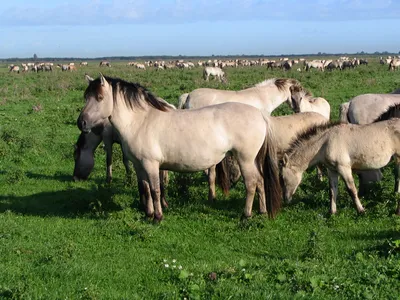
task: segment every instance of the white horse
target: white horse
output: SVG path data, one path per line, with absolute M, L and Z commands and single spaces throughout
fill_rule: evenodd
M 228 102 L 236 102 L 250 105 L 256 107 L 262 112 L 264 116 L 269 116 L 272 112 L 275 109 L 284 102 L 287 102 L 292 109 L 292 97 L 304 90 L 304 89 L 298 81 L 294 79 L 280 79 L 273 78 L 257 84 L 253 87 L 239 91 L 234 91 L 213 89 L 203 88 L 197 89 L 188 94 L 186 98 L 182 95 L 179 102 L 178 108 L 193 109 Z
M 204 79 L 208 81 L 210 75 L 214 76 L 215 79 L 217 79 L 222 82 L 226 82 L 226 79 L 224 71 L 221 68 L 217 67 L 205 67 L 203 71 L 203 75 Z
M 85 92 L 86 104 L 78 119 L 78 127 L 86 133 L 108 118 L 119 134 L 124 152 L 133 163 L 139 180 L 148 183 L 152 201 L 149 200 L 146 206 L 146 214 L 160 221 L 163 217 L 160 199 L 159 169 L 183 172 L 201 171 L 214 166 L 228 154 L 232 153 L 239 163 L 246 187 L 246 202 L 244 213 L 246 217 L 250 217 L 255 191 L 260 195 L 260 212 L 269 214 L 274 217 L 280 206 L 281 195 L 276 154 L 268 118 L 264 117 L 259 110 L 251 106 L 238 103 L 226 103 L 197 110 L 169 110 L 164 102 L 160 101 L 142 86 L 101 75 L 98 79 L 91 81 Z M 265 193 L 269 195 L 265 201 Z

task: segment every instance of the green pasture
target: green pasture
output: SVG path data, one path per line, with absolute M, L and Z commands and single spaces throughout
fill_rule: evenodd
M 341 181 L 337 216 L 329 216 L 329 196 L 327 179 L 319 183 L 315 170 L 310 170 L 296 193 L 292 204 L 284 207 L 275 220 L 257 214 L 256 200 L 252 219 L 240 221 L 245 195 L 244 185 L 239 182 L 226 197 L 219 190 L 216 203 L 207 203 L 207 183 L 203 174 L 171 174 L 167 194 L 169 206 L 160 225 L 146 220 L 139 209 L 136 179 L 127 181 L 118 144 L 114 146 L 113 183 L 105 184 L 105 154 L 102 147 L 97 148 L 95 169 L 87 182 L 72 182 L 73 146 L 79 134 L 76 120 L 84 104 L 83 93 L 87 85 L 84 76 L 85 72 L 96 78 L 100 71 L 106 75 L 140 83 L 157 95 L 176 105 L 181 94 L 200 87 L 241 90 L 266 79 L 275 77 L 296 78 L 315 95 L 323 97 L 330 101 L 333 121 L 338 119 L 340 104 L 359 94 L 368 93 L 387 93 L 400 87 L 400 72 L 388 72 L 387 66 L 378 65 L 378 58 L 370 58 L 370 65 L 351 70 L 327 72 L 270 71 L 263 67 L 227 69 L 228 85 L 223 85 L 215 81 L 205 82 L 202 78 L 202 69 L 157 71 L 152 69 L 144 71 L 126 66 L 126 62 L 113 63 L 111 68 L 98 68 L 98 62 L 90 62 L 88 67 L 78 67 L 78 72 L 62 72 L 57 68 L 51 73 L 8 73 L 6 64 L 0 65 L 0 299 L 305 299 L 400 299 L 400 218 L 394 215 L 397 199 L 393 193 L 394 179 L 392 165 L 384 169 L 384 180 L 371 186 L 368 195 L 360 200 L 366 208 L 366 215 L 358 216 Z M 284 103 L 274 114 L 290 114 L 289 108 Z

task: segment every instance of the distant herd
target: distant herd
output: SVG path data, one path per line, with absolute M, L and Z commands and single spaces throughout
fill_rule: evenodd
M 327 71 L 353 69 L 360 65 L 368 65 L 368 60 L 364 58 L 352 58 L 345 56 L 334 59 L 319 59 L 309 60 L 304 58 L 292 59 L 285 57 L 273 60 L 263 58 L 250 60 L 248 59 L 233 59 L 225 60 L 217 59 L 204 61 L 200 60 L 195 63 L 190 61 L 180 60 L 168 61 L 160 60 L 139 62 L 135 61 L 130 61 L 125 65 L 134 67 L 141 70 L 144 70 L 152 68 L 157 70 L 174 69 L 172 68 L 183 69 L 191 69 L 196 67 L 203 67 L 204 71 L 204 79 L 208 80 L 210 72 L 220 74 L 215 77 L 223 82 L 222 70 L 228 68 L 248 67 L 257 66 L 264 66 L 268 69 L 281 69 L 286 71 L 294 69 L 300 72 L 303 71 L 309 72 L 313 69 L 320 71 L 329 70 Z M 52 72 L 55 67 L 63 71 L 76 71 L 77 68 L 74 62 L 66 64 L 59 64 L 55 65 L 51 62 L 31 62 L 27 63 L 21 63 L 20 65 L 12 64 L 8 66 L 9 72 L 13 72 L 17 73 L 24 72 L 38 72 L 43 71 L 48 72 Z M 389 56 L 386 58 L 380 57 L 379 62 L 383 65 L 388 65 L 388 70 L 392 71 L 400 69 L 400 56 Z M 111 63 L 106 60 L 101 60 L 98 67 L 111 67 Z M 83 61 L 79 63 L 79 67 L 87 67 L 89 62 Z M 213 69 L 205 69 L 208 67 Z

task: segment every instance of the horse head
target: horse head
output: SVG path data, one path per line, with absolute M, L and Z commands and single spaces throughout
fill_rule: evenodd
M 299 113 L 300 111 L 300 107 L 302 99 L 306 97 L 310 97 L 313 95 L 307 91 L 299 84 L 295 84 L 290 87 L 290 94 L 291 92 L 290 100 L 289 102 L 291 107 L 295 113 Z
M 286 203 L 290 203 L 291 199 L 302 179 L 302 172 L 297 170 L 292 166 L 291 166 L 288 155 L 285 153 L 283 157 L 283 165 L 281 171 L 281 177 L 284 194 L 284 199 Z
M 85 77 L 89 81 L 89 85 L 85 91 L 84 95 L 86 103 L 79 116 L 77 122 L 78 128 L 82 131 L 87 133 L 91 131 L 91 129 L 103 123 L 107 118 L 111 116 L 113 109 L 113 89 L 112 84 L 108 82 L 106 78 L 101 74 L 99 78 L 95 80 L 91 80 L 92 78 Z

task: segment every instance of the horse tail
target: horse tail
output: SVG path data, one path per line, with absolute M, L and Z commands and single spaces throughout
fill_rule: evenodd
M 189 93 L 186 93 L 182 94 L 179 98 L 178 110 L 179 109 L 184 109 L 189 95 Z
M 274 131 L 271 123 L 268 117 L 264 117 L 267 125 L 267 131 L 264 143 L 259 152 L 256 159 L 257 166 L 261 173 L 263 177 L 264 183 L 264 189 L 266 200 L 266 204 L 269 216 L 273 219 L 279 211 L 281 207 L 282 201 L 282 191 L 279 176 L 279 170 L 276 145 L 274 134 Z
M 340 112 L 339 110 L 340 118 L 340 122 L 343 123 L 350 123 L 350 121 L 348 117 L 349 108 L 350 104 L 349 102 L 345 102 L 340 105 Z
M 223 192 L 226 196 L 229 194 L 230 184 L 230 175 L 229 177 L 230 169 L 229 165 L 227 162 L 227 158 L 224 158 L 223 160 L 216 165 L 216 182 L 220 187 L 223 191 Z

